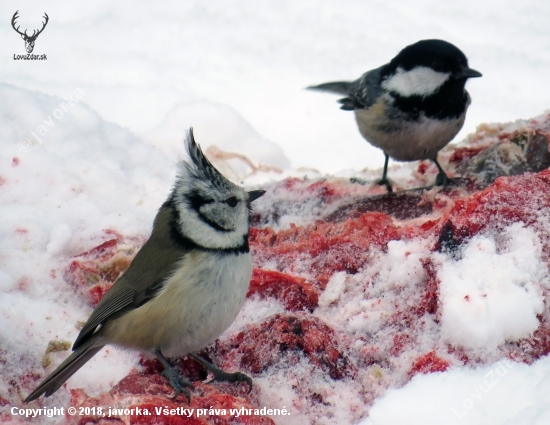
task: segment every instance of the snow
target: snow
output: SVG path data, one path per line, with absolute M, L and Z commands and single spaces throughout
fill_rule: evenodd
M 70 257 L 93 247 L 102 241 L 102 229 L 114 228 L 129 235 L 148 236 L 153 214 L 170 190 L 166 181 L 172 174 L 166 166 L 171 161 L 156 149 L 139 140 L 130 132 L 103 120 L 85 104 L 78 100 L 54 126 L 46 127 L 29 152 L 20 152 L 11 144 L 2 144 L 0 150 L 3 166 L 0 172 L 1 182 L 2 212 L 0 256 L 2 263 L 2 297 L 0 301 L 0 327 L 1 353 L 7 357 L 7 375 L 17 376 L 41 363 L 48 342 L 53 339 L 73 341 L 78 332 L 74 324 L 87 318 L 90 310 L 63 281 L 63 273 Z M 63 100 L 0 83 L 0 96 L 3 101 L 0 111 L 0 129 L 11 139 L 53 115 Z M 89 380 L 91 392 L 98 392 L 126 375 L 136 362 L 136 354 L 110 349 L 106 350 L 79 372 L 81 379 Z M 2 382 L 0 392 L 7 393 L 6 382 Z M 116 203 L 122 192 L 125 203 Z M 131 221 L 123 211 L 131 212 Z M 17 113 L 19 108 L 25 109 L 26 113 Z M 102 361 L 107 352 L 108 361 Z
M 282 422 L 289 425 L 298 425 L 311 422 L 311 418 L 315 417 L 319 424 L 340 424 L 357 423 L 358 414 L 363 408 L 363 402 L 357 392 L 351 391 L 349 383 L 328 380 L 317 370 L 312 370 L 305 359 L 290 369 L 286 369 L 275 378 L 274 376 L 261 377 L 257 380 L 262 392 L 260 404 L 286 406 L 292 414 Z M 303 397 L 293 389 L 300 385 L 300 376 L 292 370 L 311 370 L 308 380 L 312 392 L 323 395 L 326 404 L 341 406 L 343 408 L 332 411 L 330 415 L 326 414 L 322 407 L 312 408 L 313 403 Z M 355 389 L 359 390 L 359 385 L 355 384 Z
M 464 249 L 463 258 L 457 261 L 451 260 L 445 262 L 438 275 L 441 281 L 442 321 L 442 333 L 444 338 L 454 345 L 470 348 L 493 350 L 506 341 L 514 341 L 535 331 L 539 325 L 537 316 L 543 313 L 544 306 L 542 294 L 537 290 L 539 283 L 547 279 L 548 271 L 546 264 L 541 258 L 541 243 L 533 230 L 524 228 L 520 223 L 514 223 L 500 237 L 505 240 L 499 245 L 493 238 L 486 236 L 475 236 Z
M 195 127 L 197 136 L 201 141 L 201 147 L 206 152 L 212 152 L 213 147 L 229 146 L 228 141 L 231 140 L 231 150 L 237 153 L 246 154 L 246 158 L 252 161 L 255 168 L 236 158 L 214 161 L 215 165 L 223 172 L 238 181 L 258 170 L 257 167 L 267 164 L 276 171 L 288 169 L 290 164 L 279 146 L 263 138 L 234 110 L 228 106 L 202 100 L 175 105 L 157 127 L 143 134 L 143 138 L 168 154 L 177 155 L 181 147 L 174 143 L 174 140 L 180 140 L 182 135 L 191 127 Z M 212 126 L 213 121 L 216 125 Z
M 473 102 L 458 141 L 482 122 L 513 120 L 537 115 L 549 107 L 546 79 L 550 72 L 550 3 L 542 1 L 485 1 L 444 2 L 433 0 L 384 2 L 348 0 L 246 2 L 242 1 L 130 2 L 95 1 L 91 3 L 8 1 L 0 3 L 1 28 L 0 107 L 0 192 L 2 219 L 0 223 L 0 356 L 6 359 L 1 376 L 14 377 L 39 366 L 50 339 L 73 341 L 78 331 L 74 325 L 87 317 L 91 310 L 62 281 L 69 258 L 103 242 L 105 228 L 143 239 L 148 236 L 154 214 L 170 191 L 186 128 L 194 126 L 196 138 L 203 147 L 244 155 L 252 161 L 252 167 L 238 156 L 228 160 L 222 154 L 215 163 L 236 181 L 244 180 L 251 185 L 305 172 L 301 166 L 348 176 L 365 167 L 380 168 L 384 157 L 360 138 L 352 115 L 339 110 L 333 96 L 303 90 L 307 85 L 341 79 L 353 79 L 391 59 L 402 47 L 423 38 L 443 38 L 456 44 L 468 55 L 470 66 L 485 75 L 467 84 Z M 470 241 L 459 259 L 440 254 L 443 298 L 442 335 L 449 341 L 479 353 L 530 334 L 543 307 L 539 286 L 549 271 L 541 258 L 540 243 L 532 231 L 516 224 L 499 235 L 482 234 Z M 547 356 L 533 364 L 495 363 L 474 369 L 454 367 L 447 372 L 417 375 L 402 388 L 391 390 L 375 402 L 363 424 L 545 424 L 550 422 L 550 361 Z M 352 277 L 342 272 L 332 275 L 315 314 L 350 332 L 378 333 L 387 321 L 384 291 L 407 291 L 414 299 L 415 285 L 425 273 L 419 260 L 429 251 L 426 245 L 415 240 L 390 242 L 387 253 L 379 253 L 375 267 Z M 85 383 L 89 395 L 107 390 L 137 364 L 137 354 L 107 348 L 67 382 L 70 389 Z M 332 423 L 356 423 L 364 410 L 357 385 L 327 384 L 320 376 L 310 378 L 339 407 Z M 21 26 L 32 28 L 46 11 L 51 21 L 36 42 L 35 53 L 48 55 L 47 62 L 13 61 L 13 53 L 23 53 L 23 42 L 7 22 L 17 9 Z M 292 375 L 285 383 L 266 376 L 257 379 L 264 399 L 290 407 L 297 396 L 292 389 Z M 230 332 L 283 310 L 278 303 L 250 299 Z M 297 202 L 295 210 L 279 220 L 281 229 L 300 219 L 301 225 L 332 205 Z M 68 400 L 67 391 L 61 391 L 45 404 L 57 407 Z M 295 423 L 304 423 L 307 407 L 294 405 Z M 373 280 L 372 293 L 366 298 L 361 282 Z M 0 396 L 8 394 L 7 378 L 0 380 Z M 258 209 L 270 208 L 268 197 L 259 200 Z M 393 177 L 410 175 L 410 168 L 403 167 Z M 67 353 L 52 353 L 56 365 Z M 255 172 L 261 165 L 275 168 L 267 172 Z M 429 338 L 433 329 L 428 322 L 423 330 Z M 499 382 L 485 392 L 492 377 Z
M 324 172 L 382 166 L 383 154 L 367 145 L 358 133 L 352 114 L 339 110 L 334 96 L 303 90 L 309 85 L 335 80 L 358 78 L 362 73 L 386 63 L 405 46 L 423 38 L 441 38 L 452 42 L 465 52 L 471 66 L 485 75 L 467 84 L 473 100 L 464 129 L 457 137 L 457 142 L 483 122 L 502 122 L 531 117 L 549 108 L 545 77 L 550 73 L 549 42 L 546 36 L 550 18 L 550 7 L 544 0 L 439 2 L 435 0 L 406 1 L 308 0 L 281 0 L 258 3 L 238 0 L 204 2 L 188 0 L 184 2 L 166 1 L 156 3 L 99 0 L 87 5 L 79 5 L 60 0 L 47 2 L 5 0 L 0 6 L 0 16 L 6 17 L 0 33 L 5 42 L 0 45 L 0 57 L 5 58 L 0 71 L 0 81 L 62 97 L 79 87 L 87 93 L 86 102 L 104 118 L 128 128 L 137 134 L 156 128 L 176 104 L 206 101 L 228 106 L 245 119 L 257 133 L 281 146 L 293 168 L 303 167 L 316 168 Z M 23 53 L 23 42 L 7 22 L 17 9 L 22 27 L 36 26 L 46 11 L 51 20 L 36 42 L 35 53 L 48 53 L 48 61 L 39 62 L 13 61 L 13 53 Z M 223 135 L 224 127 L 217 130 L 218 118 L 209 117 L 209 127 Z M 201 138 L 201 129 L 195 124 L 197 137 Z
M 341 297 L 345 282 L 347 274 L 344 272 L 338 272 L 333 274 L 329 280 L 325 289 L 319 298 L 319 306 L 328 306 L 332 303 L 336 301 Z
M 549 291 L 547 256 L 542 249 L 542 239 L 547 240 L 548 226 L 546 201 L 541 200 L 541 209 L 526 213 L 525 223 L 504 224 L 507 218 L 521 216 L 522 204 L 502 212 L 496 204 L 488 204 L 477 213 L 491 216 L 488 227 L 473 238 L 464 240 L 458 248 L 433 252 L 439 232 L 429 237 L 397 237 L 379 247 L 361 248 L 360 244 L 349 243 L 349 251 L 332 248 L 332 254 L 346 264 L 351 259 L 364 266 L 357 271 L 335 273 L 331 275 L 312 314 L 337 330 L 351 363 L 358 365 L 359 371 L 347 385 L 347 394 L 357 390 L 362 397 L 363 406 L 355 407 L 351 395 L 335 405 L 360 416 L 367 414 L 365 405 L 382 403 L 379 413 L 383 423 L 403 423 L 403 417 L 396 418 L 390 413 L 401 403 L 392 398 L 392 403 L 383 404 L 384 388 L 398 388 L 396 398 L 412 384 L 408 382 L 417 369 L 423 370 L 422 359 L 427 359 L 428 368 L 458 370 L 468 374 L 471 367 L 478 367 L 482 377 L 485 372 L 480 365 L 489 366 L 508 358 L 528 361 L 530 343 L 546 337 L 533 335 L 543 317 L 547 317 L 543 302 L 547 305 Z M 280 208 L 283 188 L 290 192 L 286 199 L 298 199 L 304 193 L 336 193 L 324 200 L 327 208 L 314 214 L 315 207 L 304 214 L 306 218 L 300 225 L 308 229 L 283 228 L 272 240 L 267 232 L 267 244 L 280 244 L 280 258 L 273 259 L 258 248 L 257 267 L 272 269 L 316 280 L 316 266 L 328 260 L 308 257 L 307 237 L 311 238 L 313 246 L 331 244 L 332 240 L 322 238 L 323 229 L 331 234 L 345 234 L 346 226 L 340 227 L 328 219 L 335 209 L 331 199 L 339 199 L 340 207 L 349 201 L 341 179 L 331 178 L 323 185 L 316 181 L 280 184 L 268 192 L 264 201 Z M 324 402 L 343 389 L 312 379 L 311 370 L 292 367 L 298 382 L 307 382 L 308 388 L 323 387 L 322 398 Z M 430 270 L 441 284 L 437 307 L 429 315 L 422 311 L 430 295 Z M 286 380 L 286 369 L 274 372 L 285 378 L 276 385 L 282 392 L 295 391 L 298 398 L 307 398 L 308 392 L 291 380 Z M 480 402 L 468 408 L 485 423 L 504 423 Z M 440 191 L 440 201 L 445 211 L 471 211 L 474 206 L 454 201 Z M 336 408 L 327 401 L 326 408 L 312 403 L 307 417 L 332 418 Z M 421 418 L 432 418 L 434 423 L 444 423 L 453 412 L 448 408 L 446 416 L 441 413 L 436 399 L 433 409 Z M 499 127 L 503 132 L 498 135 L 509 134 L 508 129 L 521 127 L 527 123 L 517 123 Z M 519 415 L 525 407 L 524 402 L 510 406 L 510 412 Z M 415 219 L 387 224 L 401 226 L 414 225 Z M 482 225 L 484 219 L 470 217 L 473 226 Z M 425 391 L 417 398 L 429 400 L 433 393 Z M 487 131 L 491 135 L 477 142 L 481 145 L 498 134 Z M 353 233 L 365 232 L 363 228 L 352 224 Z M 438 220 L 443 212 L 435 211 L 429 217 Z M 285 258 L 286 249 L 292 249 L 292 242 L 298 247 Z M 450 390 L 448 403 L 458 402 Z M 507 205 L 507 193 L 498 202 Z M 526 203 L 537 202 L 535 193 Z M 350 235 L 333 241 L 338 245 Z M 469 304 L 479 305 L 478 311 L 473 311 Z M 460 219 L 453 217 L 452 222 L 459 226 Z M 511 394 L 519 389 L 507 386 Z M 323 423 L 341 423 L 327 419 Z M 486 193 L 478 199 L 489 199 Z M 273 223 L 268 220 L 265 224 L 269 228 Z M 439 196 L 434 192 L 425 196 Z M 466 294 L 471 301 L 465 303 Z
M 361 425 L 382 425 L 406 423 L 412 425 L 482 425 L 491 424 L 514 425 L 541 425 L 548 424 L 550 420 L 550 357 L 546 356 L 530 366 L 506 360 L 475 369 L 453 369 L 443 373 L 435 373 L 414 377 L 409 384 L 399 390 L 391 390 L 371 408 L 369 418 L 361 422 Z
M 422 280 L 424 276 L 424 270 L 421 264 L 421 259 L 427 252 L 427 247 L 425 242 L 411 241 L 390 241 L 388 244 L 388 251 L 379 262 L 380 268 L 374 282 L 374 290 L 379 296 L 387 291 L 403 287 L 413 287 L 419 284 Z M 394 266 L 399 263 L 399 267 Z

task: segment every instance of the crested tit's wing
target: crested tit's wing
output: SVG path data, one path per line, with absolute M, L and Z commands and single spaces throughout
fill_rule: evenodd
M 80 332 L 73 346 L 73 350 L 77 349 L 89 339 L 95 332 L 98 326 L 108 321 L 119 317 L 126 312 L 139 307 L 154 297 L 162 288 L 165 281 L 177 268 L 180 261 L 189 252 L 190 248 L 181 245 L 173 236 L 173 206 L 165 204 L 160 209 L 155 219 L 151 236 L 139 251 L 129 267 L 104 296 Z

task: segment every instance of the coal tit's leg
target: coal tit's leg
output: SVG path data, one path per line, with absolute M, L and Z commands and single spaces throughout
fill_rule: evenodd
M 174 389 L 175 393 L 173 397 L 175 399 L 182 392 L 185 396 L 190 404 L 191 398 L 190 391 L 186 388 L 195 389 L 191 382 L 182 377 L 164 356 L 161 351 L 159 346 L 153 352 L 165 368 L 163 372 L 162 371 L 162 376 L 169 380 L 170 386 Z
M 393 192 L 392 187 L 388 179 L 387 178 L 387 170 L 388 166 L 389 158 L 388 154 L 384 151 L 385 159 L 382 178 L 375 183 L 378 185 L 382 185 L 386 186 L 388 193 L 392 193 Z
M 209 384 L 214 381 L 241 382 L 247 382 L 249 389 L 249 394 L 252 389 L 252 379 L 248 376 L 241 372 L 237 372 L 231 373 L 225 372 L 197 355 L 192 353 L 188 353 L 187 355 L 202 365 L 214 375 L 214 377 L 211 381 L 207 382 Z
M 449 185 L 455 184 L 454 180 L 448 177 L 444 170 L 443 169 L 438 162 L 436 158 L 433 158 L 432 161 L 437 167 L 439 171 L 436 177 L 435 185 L 437 186 L 441 186 L 445 187 Z

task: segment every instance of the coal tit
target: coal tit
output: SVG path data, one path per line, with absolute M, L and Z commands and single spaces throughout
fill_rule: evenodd
M 342 104 L 341 109 L 354 111 L 360 134 L 371 144 L 383 150 L 385 158 L 382 178 L 376 183 L 387 186 L 388 193 L 393 190 L 387 176 L 388 157 L 398 161 L 411 161 L 428 159 L 434 162 L 439 171 L 436 178 L 436 185 L 445 186 L 452 182 L 437 161 L 437 153 L 451 141 L 463 126 L 467 109 L 471 102 L 470 96 L 465 89 L 467 79 L 483 76 L 480 72 L 469 68 L 466 56 L 455 46 L 443 40 L 430 39 L 420 41 L 406 47 L 387 64 L 365 73 L 357 80 L 350 82 L 345 81 L 331 82 L 307 88 L 341 94 L 347 96 L 337 102 Z

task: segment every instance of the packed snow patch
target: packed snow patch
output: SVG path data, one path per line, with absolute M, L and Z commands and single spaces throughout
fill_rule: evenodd
M 200 143 L 202 149 L 213 163 L 228 177 L 238 181 L 259 170 L 280 170 L 289 168 L 290 163 L 279 146 L 261 137 L 236 110 L 228 106 L 202 100 L 176 104 L 166 116 L 159 126 L 144 133 L 143 137 L 154 145 L 170 155 L 178 155 L 182 149 L 182 143 L 184 135 L 190 127 L 194 128 L 195 137 Z
M 319 298 L 319 306 L 328 306 L 332 303 L 337 301 L 341 296 L 344 289 L 347 273 L 343 272 L 337 272 L 330 278 L 324 291 Z
M 438 274 L 441 281 L 442 319 L 442 337 L 452 343 L 469 349 L 493 349 L 506 341 L 514 341 L 526 336 L 537 329 L 540 323 L 536 316 L 543 312 L 543 299 L 538 286 L 547 273 L 547 268 L 541 257 L 541 243 L 534 231 L 524 227 L 518 222 L 507 228 L 501 235 L 492 236 L 486 235 L 475 236 L 465 247 L 462 258 L 457 261 L 450 259 L 444 262 Z
M 395 425 L 399 424 L 420 425 L 544 425 L 550 423 L 550 357 L 546 356 L 531 365 L 516 363 L 506 359 L 493 364 L 474 369 L 456 368 L 444 373 L 436 373 L 415 376 L 407 385 L 399 389 L 389 389 L 385 396 L 377 401 L 370 411 L 369 416 L 361 425 Z M 513 388 L 522 390 L 514 392 Z
M 397 241 L 390 241 L 387 246 L 387 254 L 381 256 L 377 273 L 375 280 L 374 287 L 381 294 L 389 290 L 400 288 L 413 288 L 424 280 L 425 273 L 420 260 L 429 253 L 426 241 L 418 240 L 407 241 L 399 240 Z
M 156 210 L 168 195 L 175 171 L 174 161 L 121 127 L 107 122 L 85 104 L 86 93 L 69 105 L 62 99 L 0 83 L 0 128 L 6 142 L 0 145 L 0 193 L 2 208 L 0 259 L 0 330 L 2 375 L 0 393 L 4 396 L 12 391 L 29 391 L 29 387 L 13 389 L 8 382 L 31 372 L 45 376 L 70 353 L 66 350 L 49 354 L 50 365 L 42 367 L 48 345 L 51 341 L 73 341 L 78 333 L 77 323 L 86 319 L 92 310 L 62 278 L 69 258 L 102 242 L 103 229 L 116 229 L 130 235 L 148 236 Z M 137 362 L 137 354 L 108 347 L 81 369 L 67 385 L 71 389 L 86 381 L 89 394 L 100 394 L 127 375 Z M 60 399 L 67 403 L 70 395 L 64 388 L 45 403 L 50 406 L 60 405 Z

